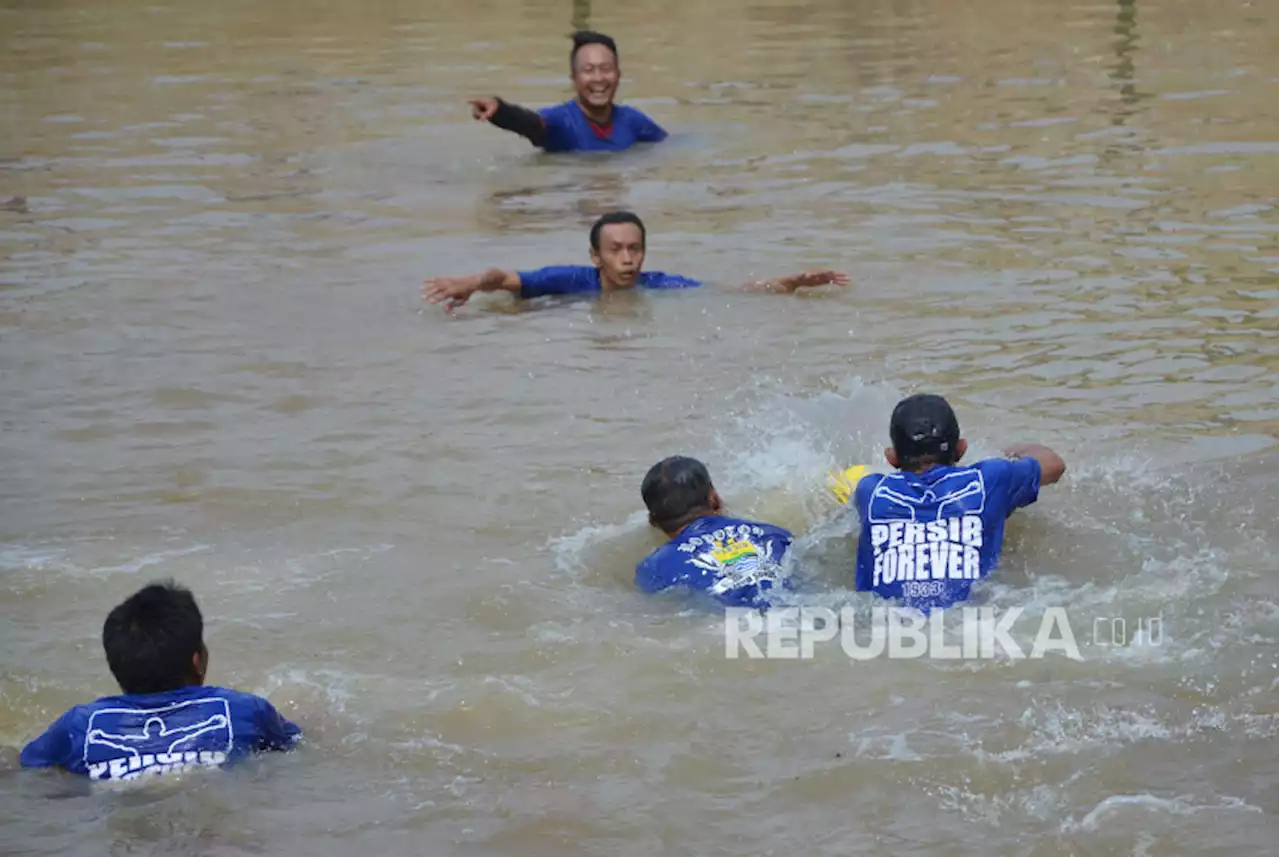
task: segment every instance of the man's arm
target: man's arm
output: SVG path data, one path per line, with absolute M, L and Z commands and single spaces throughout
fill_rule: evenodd
M 1032 443 L 1013 444 L 1003 450 L 1005 456 L 1012 459 L 1025 458 L 1034 458 L 1040 465 L 1041 470 L 1040 481 L 1042 485 L 1054 484 L 1060 480 L 1066 471 L 1066 464 L 1057 453 L 1045 446 Z
M 446 310 L 450 312 L 466 303 L 473 294 L 479 291 L 487 292 L 504 291 L 519 293 L 521 289 L 521 279 L 518 272 L 492 268 L 480 274 L 460 277 L 441 277 L 428 279 L 422 290 L 423 298 L 432 303 L 445 303 Z
M 499 98 L 474 99 L 470 102 L 475 119 L 489 122 L 497 127 L 516 133 L 526 138 L 535 146 L 541 147 L 545 141 L 547 132 L 545 121 L 539 113 L 520 106 L 508 103 Z
M 646 115 L 639 111 L 635 111 L 634 133 L 638 142 L 653 143 L 664 141 L 669 136 L 668 132 Z
M 259 698 L 258 718 L 259 738 L 259 749 L 267 751 L 286 751 L 293 748 L 303 734 L 301 728 L 281 715 L 279 711 L 267 700 Z
M 831 284 L 846 285 L 850 282 L 848 276 L 842 272 L 827 270 L 813 270 L 762 281 L 748 283 L 742 286 L 742 290 L 755 292 L 792 293 L 800 288 L 821 286 Z
M 71 743 L 68 726 L 71 712 L 66 712 L 41 735 L 29 743 L 21 750 L 19 760 L 23 768 L 37 768 L 66 766 L 71 753 Z

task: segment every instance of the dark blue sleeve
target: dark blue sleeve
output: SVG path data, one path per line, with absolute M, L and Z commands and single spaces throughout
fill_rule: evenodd
M 1011 510 L 1032 504 L 1038 499 L 1042 470 L 1040 463 L 1034 458 L 1026 457 L 1010 462 L 1009 472 L 1008 495 Z
M 702 282 L 678 275 L 657 271 L 643 272 L 639 283 L 645 288 L 654 289 L 678 289 L 702 286 Z
M 854 508 L 860 519 L 867 507 L 872 492 L 883 478 L 883 474 L 868 474 L 859 481 L 852 496 L 850 505 Z
M 73 712 L 69 710 L 50 726 L 43 734 L 26 745 L 20 753 L 20 766 L 28 768 L 40 768 L 66 766 L 70 760 L 72 745 L 69 722 Z
M 259 734 L 259 750 L 290 750 L 301 735 L 300 727 L 283 717 L 269 701 L 260 698 L 256 717 Z
M 627 111 L 628 121 L 631 126 L 633 134 L 638 142 L 659 142 L 668 138 L 668 133 L 655 122 L 642 112 L 630 107 Z
M 551 266 L 533 270 L 516 272 L 520 279 L 520 297 L 525 299 L 551 295 L 570 294 L 595 290 L 597 273 L 594 268 L 583 266 Z
M 669 581 L 658 575 L 658 564 L 655 560 L 655 557 L 651 555 L 640 562 L 636 567 L 635 581 L 637 588 L 644 592 L 652 594 L 667 588 Z
M 1012 514 L 1016 509 L 1033 504 L 1038 498 L 1041 475 L 1041 466 L 1035 458 L 1027 457 L 1010 461 L 1006 459 L 992 459 L 983 463 L 986 478 L 989 484 L 993 479 L 998 482 L 998 490 L 993 494 L 1000 499 L 1003 505 L 1002 513 L 1006 517 Z M 994 493 L 988 487 L 988 497 Z
M 538 111 L 544 122 L 545 134 L 541 147 L 548 152 L 562 152 L 575 150 L 573 129 L 566 105 L 562 104 L 544 108 Z

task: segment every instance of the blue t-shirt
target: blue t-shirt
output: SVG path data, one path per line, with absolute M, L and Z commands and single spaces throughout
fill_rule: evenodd
M 548 152 L 589 151 L 620 151 L 639 143 L 653 143 L 662 141 L 668 136 L 667 132 L 639 110 L 626 106 L 614 105 L 609 126 L 598 126 L 586 117 L 576 99 L 561 104 L 544 108 L 538 111 L 544 122 L 546 133 L 541 147 Z
M 790 579 L 783 574 L 782 563 L 792 543 L 793 534 L 777 526 L 721 516 L 708 516 L 692 522 L 674 539 L 654 551 L 636 566 L 635 581 L 638 588 L 646 593 L 655 593 L 674 587 L 681 587 L 708 594 L 729 606 L 768 607 L 768 591 L 775 588 L 791 588 Z
M 920 474 L 901 472 L 867 475 L 857 485 L 853 502 L 861 520 L 856 572 L 856 590 L 871 591 L 924 611 L 951 606 L 966 599 L 974 582 L 990 573 L 997 564 L 1002 545 L 1005 520 L 1018 508 L 1037 501 L 1042 468 L 1034 458 L 988 459 L 969 466 L 936 466 Z
M 196 766 L 217 767 L 259 751 L 290 749 L 301 734 L 299 727 L 282 717 L 267 699 L 219 687 L 190 686 L 155 694 L 104 697 L 92 703 L 71 708 L 20 752 L 20 764 L 24 767 L 56 767 L 97 780 L 128 780 L 147 775 L 163 774 Z
M 544 296 L 598 292 L 602 291 L 599 270 L 589 266 L 552 266 L 533 270 L 517 272 L 521 283 L 520 298 L 532 298 Z M 652 289 L 672 289 L 696 287 L 702 285 L 699 281 L 655 271 L 642 271 L 636 279 L 636 287 Z

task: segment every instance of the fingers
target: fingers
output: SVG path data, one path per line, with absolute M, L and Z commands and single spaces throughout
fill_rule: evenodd
M 475 99 L 468 102 L 472 108 L 473 118 L 486 121 L 490 119 L 495 115 L 497 107 L 496 102 L 491 99 Z
M 438 279 L 428 279 L 422 289 L 422 293 L 424 300 L 433 303 L 439 303 L 446 300 L 454 299 L 448 282 Z

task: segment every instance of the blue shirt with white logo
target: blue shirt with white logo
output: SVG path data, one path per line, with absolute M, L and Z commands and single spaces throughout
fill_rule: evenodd
M 674 539 L 654 551 L 636 566 L 635 583 L 643 592 L 654 593 L 677 587 L 708 594 L 728 606 L 765 607 L 769 605 L 769 592 L 777 588 L 791 588 L 790 580 L 783 572 L 782 563 L 793 541 L 792 533 L 776 526 L 729 517 L 706 516 L 691 523 Z
M 937 466 L 919 474 L 901 472 L 868 475 L 858 483 L 853 501 L 861 521 L 856 570 L 856 590 L 870 591 L 924 611 L 951 606 L 968 598 L 972 585 L 996 568 L 1002 545 L 1005 520 L 1017 509 L 1037 501 L 1042 468 L 1033 457 L 1015 460 L 988 459 L 969 466 Z
M 638 109 L 614 104 L 609 125 L 599 126 L 587 117 L 575 99 L 561 104 L 545 108 L 538 111 L 544 122 L 545 134 L 541 147 L 548 152 L 589 151 L 622 151 L 638 143 L 657 143 L 667 138 L 667 132 Z
M 552 266 L 533 270 L 517 272 L 521 283 L 520 298 L 532 298 L 550 295 L 561 295 L 600 292 L 602 288 L 598 269 L 590 266 Z M 690 288 L 700 286 L 701 282 L 684 277 L 655 271 L 642 271 L 636 279 L 636 287 L 651 289 L 669 289 Z
M 289 750 L 301 735 L 301 729 L 280 715 L 267 699 L 219 687 L 190 686 L 155 694 L 104 697 L 92 703 L 71 708 L 20 752 L 20 765 L 33 768 L 56 767 L 97 780 L 130 780 L 142 776 L 170 773 L 196 766 L 217 767 L 260 751 Z

